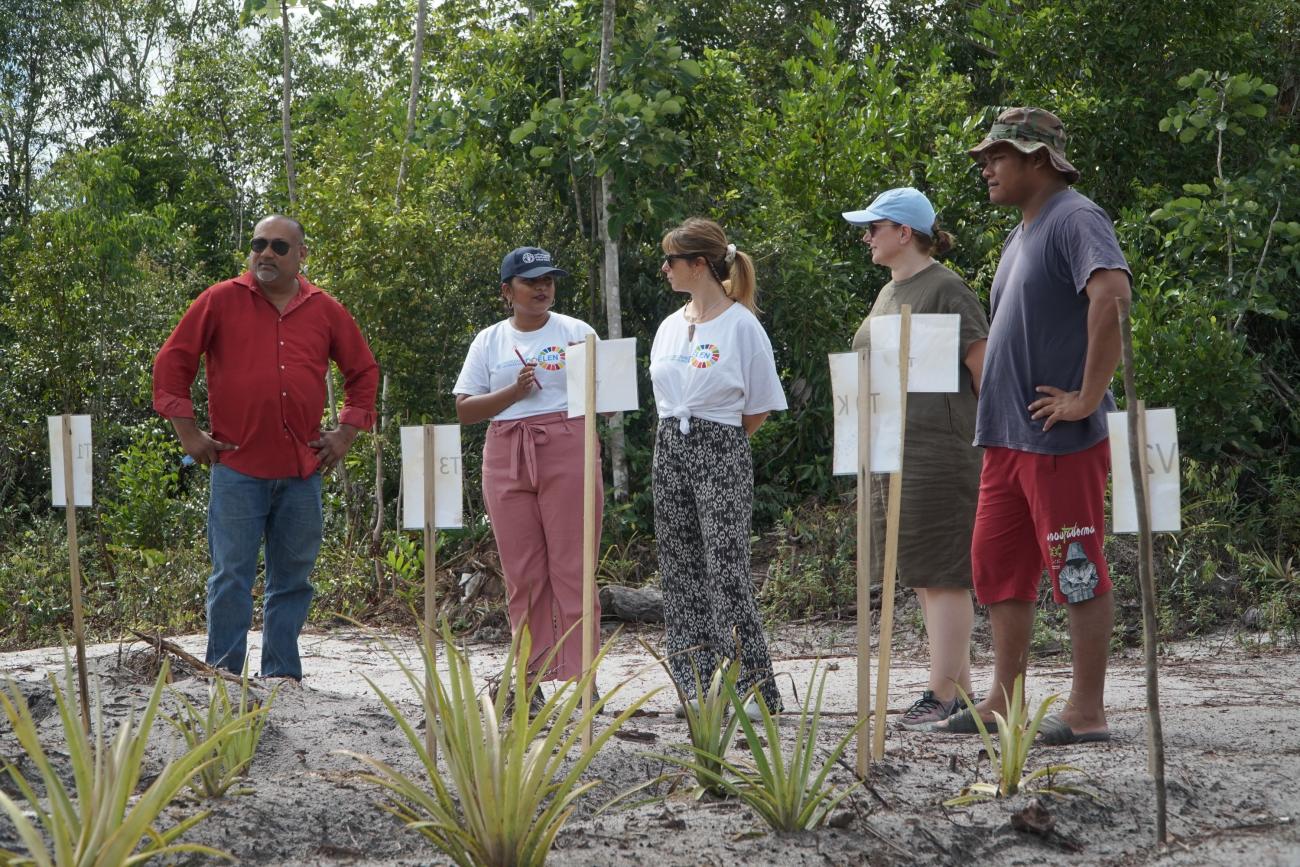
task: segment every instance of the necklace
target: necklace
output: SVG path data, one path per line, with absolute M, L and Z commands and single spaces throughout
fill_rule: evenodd
M 701 313 L 694 316 L 684 311 L 683 315 L 686 321 L 692 325 L 699 323 L 707 319 L 712 312 L 722 304 L 731 300 L 725 293 L 723 296 L 716 301 Z

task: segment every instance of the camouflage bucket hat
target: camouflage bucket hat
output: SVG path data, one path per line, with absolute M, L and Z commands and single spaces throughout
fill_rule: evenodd
M 1004 142 L 1013 146 L 1023 153 L 1028 154 L 1040 149 L 1047 148 L 1053 167 L 1065 176 L 1066 180 L 1072 184 L 1078 181 L 1080 173 L 1066 158 L 1064 152 L 1067 137 L 1061 120 L 1054 114 L 1045 110 L 1031 107 L 1009 108 L 1000 114 L 987 135 L 977 146 L 967 152 L 977 159 L 979 154 L 994 144 Z

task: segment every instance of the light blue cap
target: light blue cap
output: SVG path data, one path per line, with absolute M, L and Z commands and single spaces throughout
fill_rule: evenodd
M 878 195 L 865 210 L 843 212 L 843 219 L 856 226 L 864 226 L 879 220 L 887 220 L 910 227 L 915 231 L 928 235 L 932 232 L 936 219 L 936 213 L 929 199 L 920 191 L 911 187 L 889 189 Z

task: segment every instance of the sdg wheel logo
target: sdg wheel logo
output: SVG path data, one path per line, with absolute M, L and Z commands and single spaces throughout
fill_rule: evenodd
M 551 371 L 557 371 L 563 369 L 565 364 L 565 351 L 564 347 L 558 346 L 548 346 L 539 351 L 536 356 L 538 365 L 544 369 Z
M 707 368 L 717 363 L 720 358 L 720 350 L 713 344 L 699 344 L 694 349 L 690 359 L 690 363 L 693 367 L 700 368 Z

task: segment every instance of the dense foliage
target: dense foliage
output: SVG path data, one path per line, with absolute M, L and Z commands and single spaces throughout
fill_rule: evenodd
M 1083 189 L 1113 215 L 1135 274 L 1139 389 L 1150 404 L 1178 407 L 1189 482 L 1189 534 L 1169 541 L 1172 626 L 1214 599 L 1294 613 L 1300 582 L 1289 560 L 1300 547 L 1300 332 L 1289 314 L 1300 300 L 1299 11 L 1289 0 L 1189 0 L 1169 5 L 1050 0 L 864 4 L 856 0 L 619 2 L 610 93 L 596 96 L 600 4 L 590 0 L 523 7 L 497 0 L 447 0 L 430 8 L 414 136 L 405 139 L 415 0 L 311 0 L 288 9 L 296 208 L 290 205 L 280 115 L 283 31 L 280 4 L 247 0 L 31 0 L 0 7 L 0 644 L 47 639 L 69 621 L 60 535 L 49 505 L 44 415 L 65 411 L 94 415 L 97 507 L 82 520 L 91 622 L 103 631 L 127 624 L 183 629 L 201 617 L 203 474 L 179 469 L 180 452 L 150 408 L 150 358 L 192 297 L 238 269 L 257 216 L 292 210 L 309 233 L 308 276 L 349 305 L 389 376 L 384 413 L 386 527 L 394 526 L 396 424 L 453 418 L 451 387 L 472 333 L 501 315 L 494 289 L 501 253 L 523 242 L 550 248 L 575 276 L 561 285 L 560 308 L 603 327 L 594 203 L 602 174 L 613 178 L 612 227 L 620 235 L 623 329 L 646 351 L 656 323 L 677 304 L 657 274 L 663 229 L 691 213 L 714 216 L 758 263 L 761 304 L 791 406 L 756 435 L 758 530 L 774 535 L 773 609 L 785 614 L 837 604 L 843 594 L 823 577 L 848 567 L 838 512 L 846 487 L 830 476 L 828 352 L 843 350 L 884 279 L 839 215 L 885 188 L 910 183 L 927 190 L 959 244 L 949 262 L 984 294 L 1014 213 L 991 209 L 966 153 L 1000 105 L 1045 104 L 1064 117 Z M 331 488 L 317 612 L 363 613 L 405 588 L 418 561 L 392 530 L 371 550 L 374 439 L 362 438 Z M 653 533 L 648 485 L 652 411 L 628 416 L 629 499 L 608 511 L 609 564 L 626 568 Z M 471 528 L 451 548 L 484 539 L 481 503 L 467 485 Z M 467 479 L 475 479 L 481 430 L 465 431 Z M 802 541 L 810 526 L 833 535 Z

